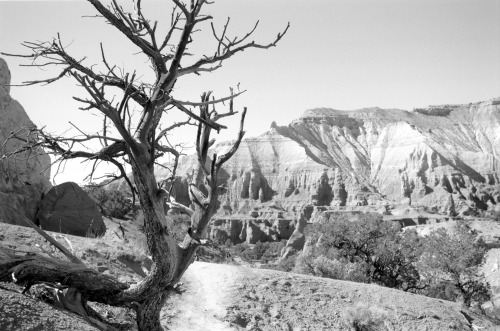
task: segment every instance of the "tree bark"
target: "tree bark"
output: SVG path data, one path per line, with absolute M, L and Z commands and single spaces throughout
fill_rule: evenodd
M 27 286 L 41 282 L 52 283 L 75 288 L 81 293 L 85 300 L 106 303 L 113 300 L 120 293 L 129 287 L 129 286 L 118 281 L 112 277 L 100 273 L 83 265 L 64 261 L 31 253 L 21 256 L 14 251 L 3 247 L 0 251 L 0 281 L 7 282 L 13 281 L 18 284 Z
M 136 319 L 139 330 L 162 331 L 163 329 L 160 322 L 160 314 L 161 310 L 165 303 L 167 296 L 168 298 L 168 293 L 165 289 L 165 291 L 160 291 L 156 293 L 149 297 L 139 305 L 136 309 Z

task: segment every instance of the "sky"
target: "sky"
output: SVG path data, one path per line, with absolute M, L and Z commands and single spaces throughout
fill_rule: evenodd
M 284 126 L 308 109 L 324 107 L 346 110 L 374 107 L 406 109 L 442 104 L 459 104 L 486 100 L 500 96 L 500 0 L 216 0 L 214 5 L 205 6 L 205 13 L 213 15 L 217 30 L 230 17 L 229 35 L 240 35 L 251 29 L 257 19 L 259 24 L 254 40 L 263 43 L 271 42 L 289 21 L 292 26 L 277 47 L 266 50 L 247 50 L 226 61 L 219 71 L 178 81 L 175 92 L 178 99 L 197 101 L 203 91 L 213 90 L 216 96 L 224 96 L 230 87 L 238 84 L 246 92 L 235 100 L 236 110 L 248 107 L 246 137 L 257 136 L 269 129 L 272 121 Z M 90 17 L 96 13 L 92 6 L 84 0 L 40 1 L 0 1 L 0 53 L 26 53 L 21 42 L 40 40 L 49 41 L 59 33 L 69 53 L 76 58 L 87 57 L 85 64 L 99 63 L 101 42 L 108 60 L 128 70 L 137 69 L 146 81 L 153 77 L 146 60 L 119 32 L 100 18 Z M 11 87 L 11 93 L 23 106 L 34 123 L 56 133 L 61 133 L 71 129 L 70 121 L 82 129 L 95 132 L 101 124 L 95 115 L 77 110 L 81 105 L 72 99 L 73 95 L 85 96 L 71 79 L 67 78 L 49 86 Z M 28 80 L 46 78 L 55 73 L 51 70 L 19 66 L 24 60 L 2 56 L 9 63 L 13 85 Z M 171 9 L 170 1 L 145 0 L 143 6 L 147 14 L 160 21 L 159 30 L 166 31 Z M 198 54 L 208 54 L 214 51 L 214 43 L 209 34 L 210 26 L 206 23 L 194 37 L 193 49 Z M 54 182 L 59 183 L 69 180 L 80 182 L 90 167 L 77 161 L 66 165 L 64 173 L 58 175 Z M 231 128 L 216 138 L 220 141 L 235 138 L 239 119 L 233 118 L 225 123 Z M 195 137 L 190 132 L 182 132 L 178 138 L 192 143 Z M 166 120 L 174 121 L 177 117 L 173 115 Z

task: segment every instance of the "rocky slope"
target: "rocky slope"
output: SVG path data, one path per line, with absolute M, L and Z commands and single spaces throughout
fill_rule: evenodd
M 375 330 L 496 330 L 494 322 L 465 309 L 456 303 L 407 293 L 375 285 L 363 284 L 239 266 L 194 262 L 183 277 L 177 294 L 172 294 L 161 313 L 162 325 L 173 330 L 350 330 L 366 322 Z M 50 233 L 90 267 L 103 273 L 117 277 L 120 281 L 133 284 L 146 275 L 151 264 L 138 244 L 143 236 L 135 223 L 105 219 L 108 230 L 102 238 L 87 238 Z M 11 283 L 0 283 L 0 330 L 34 329 L 39 330 L 67 330 L 69 324 L 80 330 L 93 330 L 84 320 L 71 313 L 40 302 L 19 293 L 24 289 Z M 58 252 L 53 253 L 44 240 L 31 229 L 0 223 L 0 248 L 9 248 L 24 252 L 50 253 L 64 259 Z M 94 308 L 110 322 L 119 323 L 125 330 L 135 330 L 133 315 L 128 310 L 92 304 Z
M 50 188 L 50 157 L 40 150 L 33 150 L 8 158 L 0 157 L 0 222 L 15 224 L 24 224 L 23 217 L 35 220 L 39 202 L 43 192 Z M 6 141 L 12 132 L 27 132 L 22 128 L 29 128 L 34 126 L 22 106 L 10 96 L 10 85 L 11 79 L 10 72 L 5 61 L 0 58 L 0 155 L 14 151 L 21 146 L 21 142 L 13 140 Z

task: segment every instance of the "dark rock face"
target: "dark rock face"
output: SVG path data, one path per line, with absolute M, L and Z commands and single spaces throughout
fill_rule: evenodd
M 56 186 L 51 189 L 43 196 L 37 216 L 39 225 L 45 230 L 86 237 L 87 236 L 100 236 L 104 234 L 106 230 L 102 217 L 96 204 L 76 183 L 71 182 L 67 182 Z

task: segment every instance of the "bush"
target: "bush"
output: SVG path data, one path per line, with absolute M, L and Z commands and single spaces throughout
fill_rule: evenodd
M 315 256 L 311 254 L 309 255 L 302 255 L 297 258 L 295 267 L 293 270 L 298 273 L 309 274 L 322 277 L 343 280 L 368 283 L 370 282 L 368 275 L 370 271 L 370 267 L 368 264 L 361 262 L 350 262 L 345 259 L 340 260 L 336 259 L 331 259 L 323 255 Z
M 414 230 L 401 231 L 399 224 L 383 221 L 380 215 L 370 214 L 350 215 L 334 216 L 326 214 L 321 217 L 320 221 L 309 228 L 306 233 L 310 243 L 296 260 L 294 271 L 316 276 L 360 282 L 373 283 L 438 298 L 455 301 L 460 300 L 468 307 L 473 303 L 483 303 L 491 298 L 489 287 L 479 269 L 483 262 L 487 248 L 482 240 L 478 240 L 477 235 L 463 223 L 459 223 L 455 232 L 451 234 L 442 229 L 432 232 L 428 237 L 419 237 Z
M 347 310 L 344 314 L 344 325 L 348 330 L 357 331 L 368 331 L 387 330 L 383 322 L 387 319 L 387 312 L 376 307 L 359 304 Z
M 271 261 L 277 260 L 280 256 L 282 250 L 286 245 L 286 241 L 281 241 L 279 242 L 271 242 L 265 243 L 266 248 L 260 259 L 261 264 L 262 263 L 267 263 Z
M 369 213 L 368 214 L 346 215 L 325 215 L 307 231 L 308 239 L 315 243 L 307 253 L 297 260 L 296 271 L 317 276 L 371 283 L 372 282 L 389 287 L 415 291 L 421 286 L 420 277 L 415 265 L 420 255 L 420 240 L 414 231 L 401 232 L 399 224 L 382 220 L 381 215 Z
M 240 257 L 244 260 L 249 262 L 258 261 L 262 263 L 267 263 L 271 261 L 279 258 L 281 251 L 286 244 L 286 241 L 282 241 L 280 242 L 257 242 L 253 247 L 246 243 L 243 243 L 235 245 L 231 248 L 234 254 Z
M 295 265 L 296 260 L 296 256 L 290 256 L 286 258 L 279 260 L 279 262 L 275 265 L 270 265 L 271 267 L 269 268 L 280 271 L 288 272 L 292 271 Z
M 119 218 L 122 219 L 132 211 L 133 209 L 132 201 L 125 196 L 121 191 L 115 190 L 106 190 L 100 187 L 87 187 L 86 191 L 91 199 L 92 198 L 99 208 L 102 215 L 109 217 Z
M 484 303 L 490 299 L 490 295 L 489 284 L 485 281 L 484 275 L 480 274 L 479 269 L 484 261 L 485 255 L 487 250 L 485 244 L 482 240 L 477 238 L 477 234 L 468 227 L 465 223 L 459 222 L 455 232 L 450 234 L 444 229 L 439 229 L 429 234 L 423 241 L 424 249 L 421 260 L 419 264 L 419 269 L 424 277 L 430 281 L 430 287 L 424 294 L 435 297 L 448 299 L 454 299 L 461 298 L 463 302 L 466 306 L 470 306 L 472 302 Z

